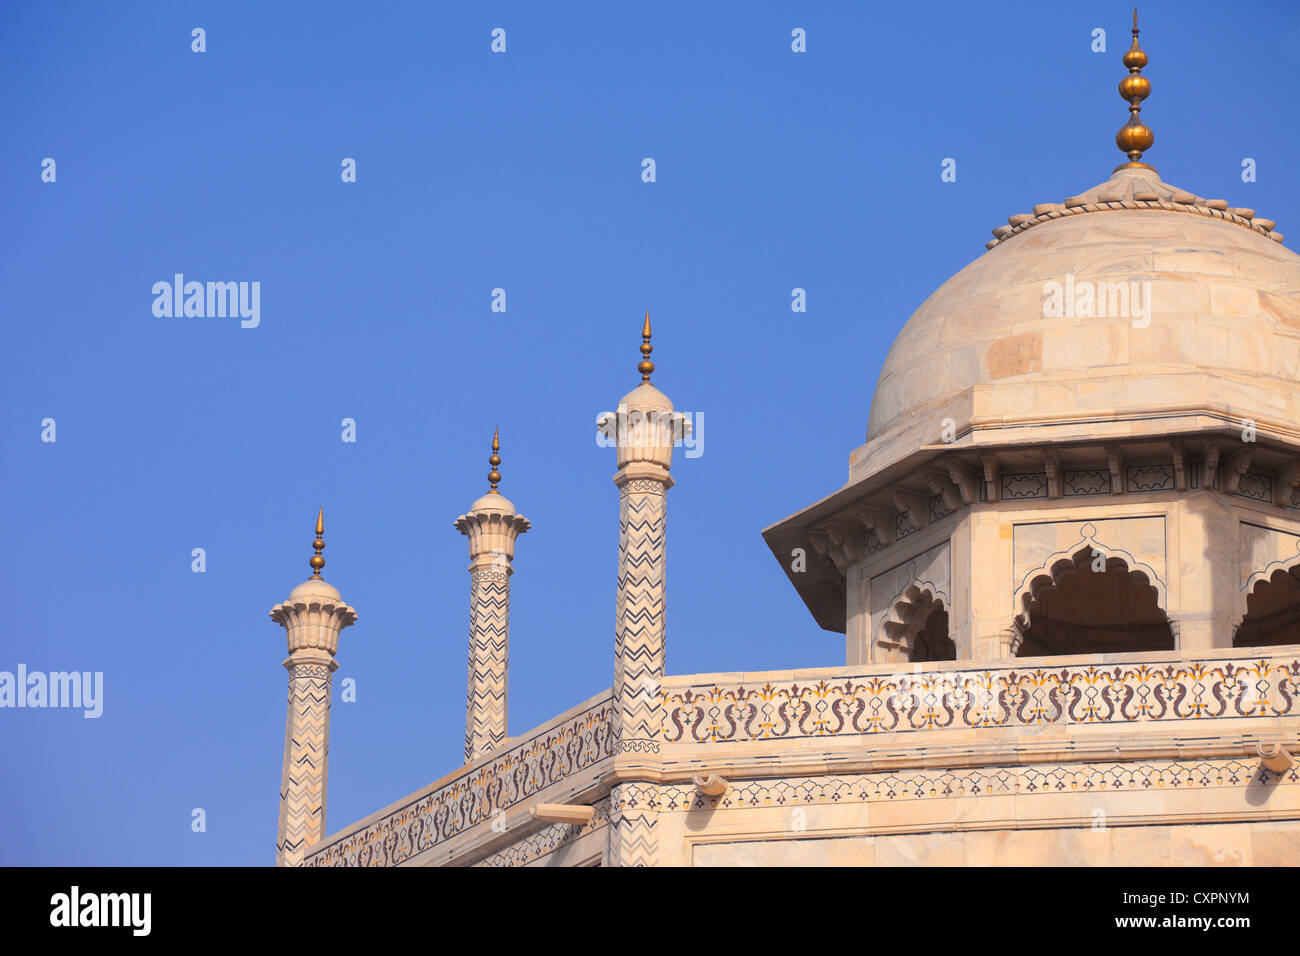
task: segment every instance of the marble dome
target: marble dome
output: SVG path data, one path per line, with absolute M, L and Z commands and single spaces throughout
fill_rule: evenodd
M 854 474 L 875 470 L 925 447 L 955 440 L 959 444 L 1016 441 L 1019 434 L 1065 441 L 1077 434 L 1125 436 L 1140 428 L 1188 425 L 1189 417 L 1249 420 L 1294 438 L 1300 407 L 1300 257 L 1283 246 L 1272 222 L 1221 200 L 1208 200 L 1162 182 L 1153 168 L 1119 168 L 1107 182 L 1061 203 L 1044 203 L 996 228 L 987 252 L 944 283 L 906 322 L 885 360 L 871 406 L 866 445 L 855 457 Z

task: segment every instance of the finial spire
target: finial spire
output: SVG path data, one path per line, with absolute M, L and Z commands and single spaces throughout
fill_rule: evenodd
M 487 476 L 490 483 L 490 493 L 498 493 L 497 486 L 501 479 L 501 475 L 497 469 L 501 463 L 501 459 L 499 455 L 500 444 L 499 441 L 499 428 L 494 428 L 494 436 L 492 442 L 492 454 L 489 459 L 491 470 Z
M 642 360 L 638 365 L 637 369 L 642 378 L 642 383 L 649 383 L 651 374 L 655 371 L 655 365 L 649 358 L 653 348 L 650 343 L 652 334 L 649 313 L 647 308 L 642 331 L 643 344 L 639 347 L 642 354 Z
M 1116 134 L 1116 146 L 1127 155 L 1129 162 L 1116 167 L 1116 171 L 1125 168 L 1154 168 L 1140 161 L 1143 153 L 1152 147 L 1154 140 L 1153 131 L 1140 119 L 1141 103 L 1150 94 L 1151 86 L 1149 79 L 1140 75 L 1141 70 L 1148 62 L 1147 54 L 1140 48 L 1137 10 L 1135 6 L 1133 14 L 1132 45 L 1123 57 L 1123 63 L 1129 70 L 1129 74 L 1119 84 L 1119 93 L 1129 104 L 1130 119 Z
M 310 560 L 310 565 L 313 569 L 312 578 L 320 578 L 320 573 L 326 563 L 321 553 L 325 546 L 323 539 L 324 526 L 323 521 L 323 506 L 319 509 L 315 532 L 317 538 L 313 543 L 315 554 Z

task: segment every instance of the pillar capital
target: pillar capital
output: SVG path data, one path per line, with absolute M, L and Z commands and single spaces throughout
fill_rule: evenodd
M 285 628 L 288 650 L 291 656 L 297 652 L 312 649 L 323 651 L 331 657 L 337 653 L 340 631 L 357 621 L 357 611 L 342 600 L 338 591 L 322 579 L 313 577 L 294 589 L 286 601 L 276 605 L 270 611 L 271 620 Z
M 512 503 L 498 492 L 491 492 L 474 502 L 469 511 L 456 519 L 454 525 L 468 540 L 471 572 L 481 566 L 499 566 L 509 570 L 509 562 L 513 560 L 516 540 L 531 527 L 530 521 L 516 512 Z
M 673 447 L 691 434 L 691 425 L 684 414 L 676 412 L 667 396 L 648 383 L 642 383 L 621 399 L 616 412 L 606 412 L 597 422 L 599 433 L 616 449 L 618 466 L 622 470 L 631 465 L 652 465 L 666 473 L 670 470 Z

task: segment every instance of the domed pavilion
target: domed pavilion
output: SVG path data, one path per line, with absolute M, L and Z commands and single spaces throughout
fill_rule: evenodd
M 915 662 L 1151 651 L 1190 651 L 1300 643 L 1300 429 L 1300 260 L 1263 215 L 1168 184 L 1140 157 L 1154 139 L 1138 113 L 1150 89 L 1135 28 L 1121 94 L 1131 99 L 1131 118 L 1116 139 L 1129 158 L 1105 182 L 1072 197 L 1037 204 L 994 229 L 987 251 L 936 290 L 907 321 L 888 354 L 873 398 L 865 442 L 851 453 L 845 487 L 765 531 L 766 539 L 820 626 L 846 634 L 847 663 Z M 801 547 L 818 555 L 803 571 L 790 555 Z

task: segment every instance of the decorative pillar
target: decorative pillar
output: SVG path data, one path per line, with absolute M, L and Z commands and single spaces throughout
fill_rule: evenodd
M 293 866 L 299 864 L 310 847 L 326 835 L 326 802 L 328 771 L 329 721 L 333 672 L 338 666 L 334 659 L 341 630 L 356 622 L 356 611 L 342 600 L 339 592 L 319 576 L 324 565 L 323 508 L 318 514 L 311 577 L 292 591 L 288 600 L 271 608 L 270 619 L 286 628 L 289 656 L 282 664 L 289 672 L 287 712 L 277 837 L 277 866 Z
M 499 431 L 493 434 L 489 492 L 474 502 L 468 513 L 458 517 L 453 525 L 469 539 L 471 594 L 465 750 L 466 764 L 498 749 L 507 737 L 507 701 L 509 646 L 509 582 L 516 538 L 530 528 L 530 521 L 516 514 L 513 504 L 496 490 L 500 480 Z
M 649 358 L 651 331 L 648 311 L 643 326 L 642 362 L 637 366 L 643 381 L 621 400 L 616 414 L 603 416 L 597 427 L 616 447 L 619 470 L 613 479 L 620 492 L 620 525 L 615 634 L 614 697 L 615 753 L 622 756 L 624 780 L 635 781 L 638 767 L 656 764 L 663 731 L 662 684 L 665 673 L 665 642 L 666 492 L 674 484 L 669 472 L 674 441 L 687 434 L 683 416 L 674 412 L 671 401 L 649 382 L 655 367 Z M 626 782 L 614 788 L 611 801 L 610 865 L 654 865 L 657 855 L 656 810 L 648 796 L 656 791 L 651 783 Z

